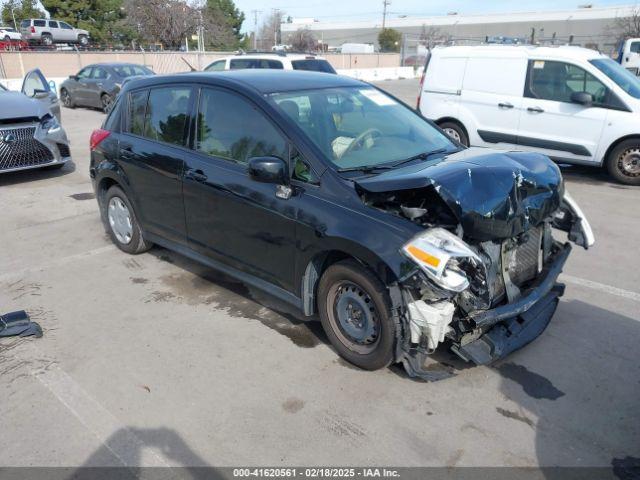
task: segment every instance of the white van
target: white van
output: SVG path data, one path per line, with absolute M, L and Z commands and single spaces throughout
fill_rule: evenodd
M 592 50 L 576 47 L 494 46 L 437 47 L 430 53 L 422 80 L 418 107 L 423 116 L 434 121 L 453 138 L 466 145 L 542 152 L 558 162 L 606 166 L 613 177 L 623 183 L 640 186 L 640 79 L 611 59 Z

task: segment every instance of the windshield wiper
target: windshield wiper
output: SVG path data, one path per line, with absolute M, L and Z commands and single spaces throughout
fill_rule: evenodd
M 418 159 L 425 160 L 429 157 L 436 154 L 448 152 L 448 148 L 441 148 L 432 151 L 424 152 L 418 154 L 413 156 L 396 162 L 391 165 L 392 168 L 400 165 L 405 164 Z
M 441 148 L 432 151 L 424 152 L 402 160 L 389 164 L 350 167 L 337 169 L 338 172 L 360 171 L 366 173 L 371 173 L 380 170 L 387 170 L 392 169 L 400 165 L 419 159 L 425 160 L 429 157 L 436 154 L 448 152 L 448 148 Z
M 374 166 L 361 166 L 342 168 L 337 169 L 338 172 L 360 171 L 364 173 L 370 173 L 374 172 L 378 170 L 388 170 L 394 167 L 391 165 L 376 165 L 378 166 L 372 165 Z

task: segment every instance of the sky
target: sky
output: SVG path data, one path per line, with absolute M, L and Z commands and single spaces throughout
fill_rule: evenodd
M 629 4 L 635 4 L 637 0 L 531 0 L 527 2 L 516 2 L 512 0 L 390 0 L 391 4 L 387 7 L 389 18 L 394 18 L 400 15 L 416 16 L 445 15 L 449 12 L 458 12 L 458 14 L 474 14 L 519 11 L 574 9 L 579 5 L 591 3 L 594 7 Z M 234 0 L 238 8 L 245 12 L 246 19 L 243 25 L 243 31 L 253 31 L 253 18 L 252 10 L 259 10 L 258 22 L 274 8 L 282 10 L 292 17 L 311 17 L 321 21 L 329 21 L 370 20 L 382 17 L 383 0 Z

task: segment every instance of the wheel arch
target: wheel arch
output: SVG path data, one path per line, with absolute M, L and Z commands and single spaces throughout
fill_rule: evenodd
M 614 149 L 621 143 L 628 140 L 637 140 L 640 144 L 640 134 L 630 134 L 619 138 L 614 141 L 609 145 L 604 154 L 600 160 L 600 164 L 601 166 L 605 165 L 608 160 L 609 156 Z
M 439 126 L 444 123 L 454 123 L 460 126 L 463 130 L 468 138 L 469 138 L 469 133 L 466 127 L 463 122 L 458 119 L 454 117 L 449 116 L 445 116 L 438 119 L 434 121 L 435 124 Z
M 304 270 L 301 281 L 301 288 L 304 316 L 311 316 L 317 312 L 317 290 L 320 278 L 328 268 L 338 262 L 345 260 L 354 260 L 378 278 L 384 285 L 388 285 L 397 281 L 397 276 L 385 261 L 374 253 L 366 250 L 361 247 L 358 252 L 347 252 L 346 249 L 338 248 L 334 248 L 321 251 L 315 254 L 307 263 Z

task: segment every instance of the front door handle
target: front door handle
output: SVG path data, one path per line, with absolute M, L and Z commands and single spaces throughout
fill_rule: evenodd
M 528 106 L 527 111 L 534 113 L 543 113 L 544 111 L 542 108 L 538 107 L 529 107 Z
M 502 102 L 497 105 L 501 108 L 507 109 L 511 109 L 515 106 L 508 102 Z
M 185 173 L 184 177 L 187 179 L 203 183 L 207 181 L 208 177 L 207 176 L 202 170 L 188 169 Z

